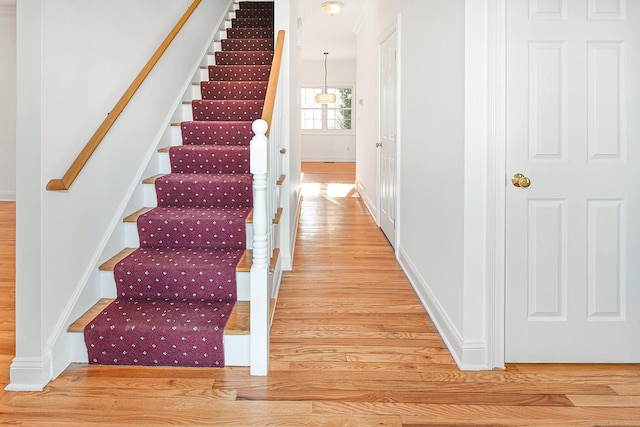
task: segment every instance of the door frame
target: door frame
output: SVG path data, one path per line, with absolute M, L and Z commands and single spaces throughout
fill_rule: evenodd
M 493 283 L 489 284 L 490 296 L 493 309 L 490 313 L 489 350 L 493 358 L 493 367 L 504 367 L 505 361 L 506 335 L 505 331 L 506 321 L 506 181 L 507 174 L 506 167 L 506 77 L 507 52 L 506 47 L 506 0 L 486 0 L 488 9 L 488 64 L 489 70 L 488 89 L 489 105 L 487 117 L 490 154 L 493 154 L 493 185 L 488 191 L 493 191 L 494 203 L 490 217 L 492 228 L 488 244 L 494 255 L 487 269 L 492 270 Z
M 481 236 L 482 247 L 476 247 L 468 257 L 465 253 L 465 264 L 473 256 L 482 256 L 484 269 L 481 280 L 484 296 L 484 314 L 477 319 L 484 318 L 485 365 L 487 369 L 505 367 L 505 335 L 506 283 L 505 279 L 506 229 L 506 40 L 506 0 L 482 0 L 465 3 L 465 61 L 466 65 L 465 78 L 469 87 L 479 86 L 478 91 L 485 102 L 472 104 L 465 107 L 466 122 L 476 125 L 483 124 L 483 135 L 472 142 L 484 145 L 485 163 L 482 168 L 465 169 L 472 173 L 471 180 L 484 180 L 482 189 L 474 187 L 486 201 L 483 212 L 477 211 L 470 212 L 484 217 L 482 222 L 470 223 L 470 233 Z
M 376 103 L 376 143 L 380 142 L 381 126 L 380 122 L 381 108 L 381 97 L 380 88 L 381 84 L 380 65 L 381 60 L 380 49 L 381 45 L 392 33 L 396 32 L 396 50 L 397 54 L 396 63 L 396 109 L 395 126 L 396 148 L 395 157 L 396 161 L 395 174 L 395 210 L 394 251 L 394 256 L 398 257 L 398 249 L 400 245 L 400 230 L 401 226 L 400 215 L 400 190 L 401 184 L 399 163 L 401 152 L 401 67 L 402 60 L 401 53 L 401 14 L 398 12 L 395 22 L 381 32 L 376 41 L 377 56 L 376 69 L 376 94 L 377 98 Z M 381 197 L 381 169 L 380 164 L 381 160 L 380 151 L 376 146 L 376 214 L 375 212 L 377 226 L 380 226 L 381 210 L 380 195 Z

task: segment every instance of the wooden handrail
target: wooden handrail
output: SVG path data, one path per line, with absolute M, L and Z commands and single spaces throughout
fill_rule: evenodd
M 274 53 L 265 99 L 263 110 L 261 118 L 267 122 L 268 126 L 266 134 L 268 136 L 270 132 L 272 119 L 274 108 L 280 68 L 284 45 L 285 30 L 279 30 L 276 42 Z
M 137 91 L 184 25 L 202 0 L 194 0 L 187 10 L 180 19 L 128 88 L 123 95 L 79 154 L 62 178 L 50 180 L 45 188 L 48 190 L 68 190 L 75 180 L 94 152 Z

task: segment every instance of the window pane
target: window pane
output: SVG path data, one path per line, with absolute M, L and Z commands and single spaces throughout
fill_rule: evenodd
M 336 97 L 336 101 L 335 108 L 351 108 L 352 90 L 349 88 L 335 88 Z
M 301 129 L 310 129 L 317 130 L 326 129 L 331 130 L 352 129 L 352 88 L 327 88 L 328 93 L 336 95 L 336 102 L 331 104 L 326 104 L 322 105 L 315 102 L 315 96 L 320 93 L 324 92 L 323 88 L 301 88 Z
M 322 109 L 302 109 L 301 112 L 301 129 L 322 129 Z
M 318 88 L 301 88 L 301 108 L 317 108 L 320 106 L 315 103 L 315 95 L 322 91 Z
M 327 129 L 351 129 L 351 110 L 329 109 L 327 111 Z

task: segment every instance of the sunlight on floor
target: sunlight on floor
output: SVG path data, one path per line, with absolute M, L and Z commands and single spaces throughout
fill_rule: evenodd
M 354 186 L 353 184 L 347 184 L 329 183 L 327 186 L 327 196 L 330 197 L 340 198 L 341 197 L 348 197 L 353 196 L 353 192 Z
M 355 197 L 354 184 L 330 183 L 326 184 L 326 188 L 324 191 L 320 183 L 301 183 L 301 192 L 303 197 L 318 197 L 322 195 L 331 198 L 336 198 Z
M 301 186 L 301 192 L 302 196 L 309 197 L 318 197 L 320 194 L 320 184 L 318 183 L 302 183 Z
M 315 163 L 311 162 L 304 165 L 311 170 L 308 174 L 304 172 L 301 173 L 301 195 L 304 197 L 324 197 L 330 199 L 334 199 L 359 197 L 352 174 L 353 172 L 353 165 L 342 164 L 338 166 L 329 165 L 322 163 Z

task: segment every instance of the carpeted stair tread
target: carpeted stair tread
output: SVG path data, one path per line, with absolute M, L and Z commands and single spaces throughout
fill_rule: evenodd
M 109 365 L 216 367 L 224 366 L 223 335 L 219 332 L 223 331 L 234 306 L 234 301 L 217 302 L 116 299 L 95 318 L 85 329 L 85 340 L 87 344 L 90 363 Z
M 184 145 L 171 147 L 169 153 L 172 173 L 199 174 L 216 174 L 220 173 L 231 174 L 249 174 L 250 148 L 246 145 L 223 145 L 219 146 L 211 145 Z
M 201 100 L 264 100 L 266 95 L 267 81 L 205 81 L 200 83 Z
M 192 107 L 193 117 L 195 121 L 252 121 L 261 118 L 263 108 L 264 104 L 264 100 L 192 100 Z
M 266 18 L 231 18 L 233 28 L 273 28 L 273 18 Z
M 186 145 L 249 145 L 253 136 L 252 125 L 252 121 L 230 121 L 220 122 L 198 121 L 181 122 L 182 143 Z
M 235 51 L 274 51 L 274 38 L 271 37 L 267 38 L 257 38 L 235 39 L 225 39 L 221 40 L 222 51 L 228 52 Z
M 250 335 L 250 301 L 237 301 L 234 307 L 225 327 L 225 335 Z M 112 298 L 101 298 L 98 302 L 75 321 L 67 328 L 67 332 L 72 333 L 83 333 L 86 326 L 101 312 L 115 300 Z M 276 303 L 276 299 L 271 299 L 270 304 L 270 311 L 273 315 L 273 309 Z
M 268 9 L 273 10 L 274 8 L 274 2 L 272 1 L 244 1 L 239 3 L 239 8 L 242 9 Z
M 235 11 L 235 18 L 268 18 L 273 20 L 273 9 L 251 9 L 243 8 Z
M 264 28 L 227 28 L 226 33 L 227 38 L 232 39 L 242 39 L 265 38 L 272 38 L 274 35 L 274 31 L 273 27 L 268 27 Z
M 271 65 L 209 65 L 208 70 L 209 80 L 214 81 L 268 81 L 271 68 Z
M 138 248 L 115 265 L 114 272 L 118 297 L 125 298 L 180 300 L 213 301 L 235 300 L 237 293 L 235 277 L 238 264 L 244 253 L 244 249 L 216 248 Z M 128 277 L 138 277 L 133 281 Z
M 273 52 L 265 51 L 233 51 L 229 52 L 215 52 L 215 61 L 216 65 L 271 65 L 273 58 Z
M 249 174 L 239 173 L 235 174 L 221 173 L 171 173 L 157 178 L 155 182 L 157 201 L 158 207 L 176 207 L 185 208 L 189 207 L 204 208 L 224 208 L 231 207 L 236 208 L 252 206 L 252 178 Z
M 199 208 L 157 207 L 139 217 L 137 223 L 141 247 L 183 247 L 206 248 L 246 248 L 245 219 L 252 208 Z

